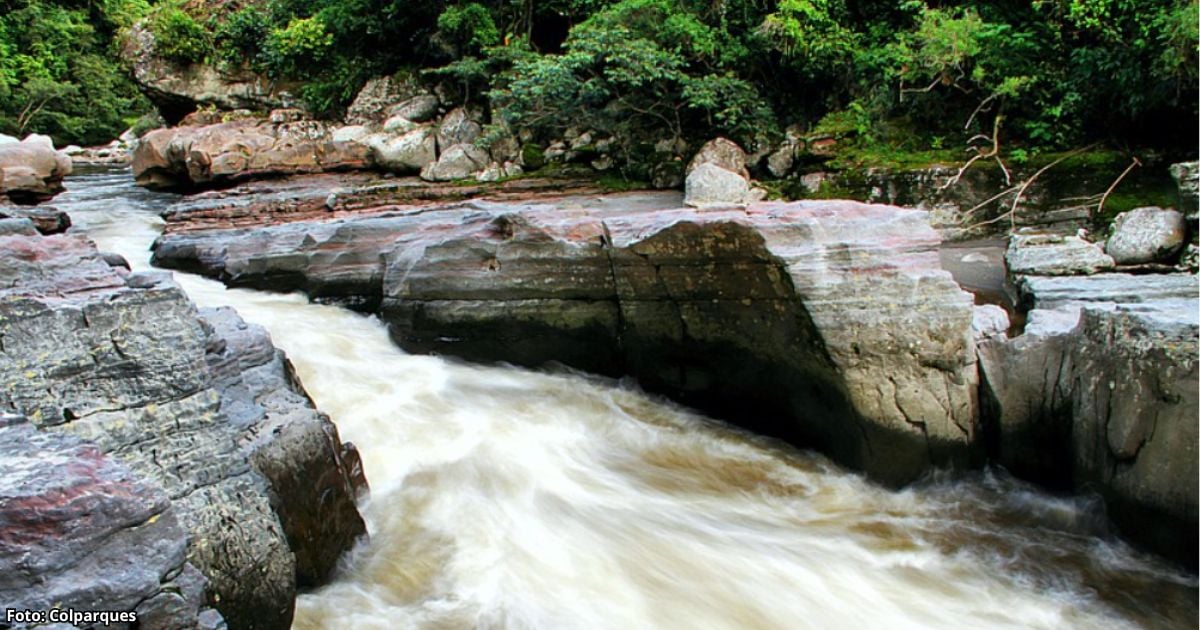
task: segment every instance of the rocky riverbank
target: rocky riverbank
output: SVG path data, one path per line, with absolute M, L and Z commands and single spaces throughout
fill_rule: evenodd
M 260 327 L 247 325 L 230 310 L 197 310 L 165 273 L 129 273 L 120 257 L 105 256 L 80 235 L 40 236 L 27 219 L 10 219 L 13 228 L 0 237 L 0 275 L 9 280 L 0 292 L 0 402 L 10 457 L 0 458 L 3 479 L 0 517 L 10 535 L 0 541 L 0 599 L 17 607 L 135 610 L 141 627 L 181 628 L 222 626 L 288 628 L 297 588 L 312 587 L 328 579 L 338 557 L 366 532 L 354 499 L 365 487 L 354 448 L 338 440 L 336 428 L 313 407 L 286 359 Z
M 1196 526 L 1195 381 L 1197 279 L 1167 263 L 1080 265 L 1079 250 L 1094 245 L 1074 235 L 1016 235 L 1010 244 L 1016 311 L 976 305 L 940 267 L 937 235 L 926 212 L 850 202 L 753 203 L 735 208 L 681 209 L 678 193 L 639 193 L 457 203 L 386 201 L 394 191 L 349 186 L 337 192 L 334 207 L 318 208 L 319 186 L 292 202 L 284 195 L 222 194 L 186 199 L 165 213 L 166 231 L 155 247 L 155 262 L 216 277 L 233 286 L 304 291 L 313 297 L 381 315 L 398 343 L 409 350 L 531 365 L 555 361 L 594 372 L 635 376 L 647 388 L 699 406 L 756 431 L 814 447 L 881 480 L 904 482 L 935 466 L 973 467 L 988 459 L 1050 486 L 1101 492 L 1127 534 L 1185 563 Z M 1030 322 L 1008 337 L 1010 314 Z M 1181 241 L 1158 254 L 1177 262 Z M 1126 271 L 1073 278 L 1062 273 L 1091 273 L 1103 269 Z M 1070 297 L 1053 297 L 1065 280 Z

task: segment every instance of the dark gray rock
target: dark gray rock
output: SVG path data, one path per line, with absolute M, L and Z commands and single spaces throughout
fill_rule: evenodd
M 1129 538 L 1185 563 L 1195 563 L 1197 531 L 1197 437 L 1196 408 L 1200 407 L 1197 339 L 1200 334 L 1200 287 L 1194 274 L 1152 275 L 1100 274 L 1088 277 L 1025 277 L 1020 284 L 1025 304 L 1032 306 L 1024 334 L 1012 339 L 992 338 L 979 343 L 984 427 L 992 456 L 1018 475 L 1066 488 L 1098 490 L 1110 505 L 1110 514 Z
M 32 221 L 39 233 L 48 235 L 65 232 L 71 225 L 71 221 L 66 212 L 47 206 L 18 207 L 14 206 L 0 206 L 0 218 L 23 218 Z
M 47 610 L 51 608 L 138 612 L 139 628 L 199 628 L 206 580 L 186 561 L 187 536 L 165 491 L 158 485 L 143 478 L 93 444 L 62 433 L 41 431 L 20 416 L 0 416 L 0 559 L 0 608 Z M 106 627 L 130 628 L 130 623 L 117 623 Z
M 0 237 L 0 275 L 15 281 L 0 290 L 0 408 L 20 412 L 42 431 L 85 438 L 106 454 L 120 457 L 134 473 L 161 485 L 189 539 L 186 558 L 209 579 L 218 608 L 233 627 L 282 628 L 289 626 L 297 583 L 316 584 L 326 578 L 336 556 L 350 547 L 364 528 L 354 508 L 350 469 L 331 424 L 316 412 L 261 329 L 239 329 L 230 313 L 203 319 L 166 273 L 126 275 L 108 264 L 89 241 L 79 236 Z M 163 619 L 181 603 L 165 595 L 147 604 Z
M 1200 162 L 1193 161 L 1171 164 L 1169 171 L 1177 185 L 1180 202 L 1180 210 L 1186 214 L 1194 217 L 1200 209 Z

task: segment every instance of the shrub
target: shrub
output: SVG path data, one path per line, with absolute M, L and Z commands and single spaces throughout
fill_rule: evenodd
M 149 22 L 149 28 L 154 37 L 156 52 L 158 56 L 183 65 L 203 62 L 212 50 L 212 40 L 207 30 L 190 15 L 178 7 L 170 5 L 161 5 L 154 13 Z

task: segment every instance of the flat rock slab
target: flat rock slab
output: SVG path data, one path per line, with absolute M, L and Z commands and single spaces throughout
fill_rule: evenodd
M 1120 303 L 1125 304 L 1144 303 L 1168 299 L 1196 299 L 1200 294 L 1200 285 L 1195 274 L 1178 273 L 1137 275 L 1122 273 L 1105 273 L 1091 276 L 1074 276 L 1052 277 L 1028 276 L 1018 280 L 1018 288 L 1025 302 L 1035 309 L 1056 309 L 1066 306 L 1078 307 L 1086 303 Z

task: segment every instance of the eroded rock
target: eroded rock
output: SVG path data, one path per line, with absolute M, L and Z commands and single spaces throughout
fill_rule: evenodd
M 256 120 L 238 120 L 213 125 L 178 127 L 153 131 L 142 138 L 135 151 L 132 166 L 137 183 L 150 188 L 171 189 L 176 188 L 189 189 L 224 186 L 245 179 L 299 173 L 308 173 L 365 168 L 371 163 L 367 147 L 359 143 L 334 141 L 332 126 L 316 121 L 299 121 L 278 124 Z
M 31 134 L 21 141 L 0 143 L 0 202 L 5 200 L 19 204 L 34 204 L 48 200 L 63 190 L 62 179 L 72 171 L 72 161 L 66 154 L 56 151 L 49 137 Z
M 162 487 L 181 526 L 188 532 L 187 560 L 208 578 L 217 607 L 233 627 L 288 628 L 297 584 L 316 584 L 327 577 L 334 556 L 348 549 L 364 529 L 353 504 L 350 467 L 331 424 L 314 410 L 263 331 L 231 323 L 232 314 L 200 315 L 166 273 L 131 274 L 109 263 L 80 235 L 0 237 L 0 276 L 12 279 L 0 291 L 0 408 L 24 414 L 43 433 L 81 438 L 96 445 L 98 452 L 120 458 L 133 473 Z M 155 610 L 176 610 L 176 603 L 156 599 Z
M 1025 277 L 1019 283 L 1024 303 L 1032 307 L 1024 333 L 1012 339 L 993 338 L 980 342 L 985 432 L 993 457 L 1018 475 L 1066 488 L 1098 490 L 1110 504 L 1110 514 L 1128 537 L 1183 562 L 1195 562 L 1197 524 L 1197 381 L 1197 339 L 1200 334 L 1200 289 L 1194 274 L 1151 275 L 1099 274 L 1079 277 Z
M 141 627 L 192 629 L 203 625 L 205 578 L 185 559 L 189 540 L 163 487 L 134 473 L 116 457 L 105 453 L 96 445 L 59 432 L 39 431 L 23 417 L 0 414 L 0 531 L 0 603 L 19 610 L 75 609 L 137 612 Z M 115 623 L 106 627 L 129 628 L 131 623 Z
M 184 266 L 242 286 L 295 287 L 375 306 L 403 348 L 535 366 L 553 360 L 600 373 L 635 375 L 647 387 L 714 411 L 760 431 L 821 448 L 838 459 L 889 481 L 909 480 L 932 465 L 966 464 L 975 449 L 975 379 L 971 300 L 938 265 L 935 235 L 923 212 L 845 202 L 754 204 L 743 210 L 667 210 L 629 201 L 596 207 L 564 200 L 565 207 L 478 203 L 420 209 L 343 221 L 294 223 L 244 231 L 172 232 L 156 243 L 155 261 L 166 266 Z M 746 413 L 745 399 L 756 401 L 754 414 Z

